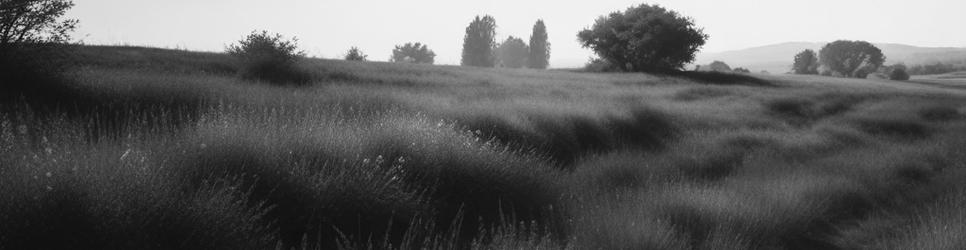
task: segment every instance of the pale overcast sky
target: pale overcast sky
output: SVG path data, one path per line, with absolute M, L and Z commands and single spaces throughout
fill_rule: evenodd
M 88 44 L 122 44 L 210 51 L 222 51 L 226 45 L 238 40 L 253 30 L 265 30 L 299 38 L 301 47 L 312 56 L 339 58 L 352 46 L 357 46 L 369 55 L 370 60 L 387 61 L 394 45 L 409 42 L 423 42 L 437 53 L 436 64 L 459 64 L 465 28 L 475 15 L 488 14 L 496 18 L 498 39 L 513 35 L 528 40 L 534 22 L 538 19 L 545 19 L 552 47 L 550 67 L 574 67 L 582 65 L 592 54 L 589 50 L 581 48 L 576 40 L 576 32 L 591 25 L 598 16 L 642 3 L 658 4 L 691 17 L 712 37 L 703 50 L 716 52 L 791 41 L 829 41 L 839 39 L 861 40 L 927 46 L 966 47 L 966 0 L 924 0 L 910 1 L 888 0 L 675 0 L 640 1 L 610 0 L 574 1 L 546 0 L 487 0 L 465 1 L 441 0 L 95 0 L 75 0 L 76 6 L 66 15 L 81 20 L 76 36 Z

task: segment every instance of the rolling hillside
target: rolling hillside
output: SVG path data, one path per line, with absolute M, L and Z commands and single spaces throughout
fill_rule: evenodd
M 966 244 L 966 126 L 966 90 L 919 83 L 793 75 L 736 75 L 688 72 L 676 76 L 503 69 L 306 59 L 296 65 L 311 80 L 301 85 L 278 85 L 240 78 L 236 59 L 224 54 L 127 47 L 77 47 L 63 75 L 44 75 L 27 81 L 3 82 L 0 101 L 0 249 L 682 249 L 962 249 Z
M 827 43 L 821 42 L 791 42 L 731 51 L 702 53 L 697 56 L 696 63 L 704 65 L 716 60 L 724 61 L 732 67 L 744 67 L 749 69 L 753 72 L 758 72 L 764 70 L 774 73 L 784 73 L 789 71 L 794 55 L 806 49 L 811 49 L 817 52 Z M 902 63 L 913 65 L 940 61 L 944 62 L 953 61 L 966 61 L 966 48 L 943 48 L 921 47 L 900 44 L 882 43 L 873 44 L 881 49 L 887 58 L 887 64 Z

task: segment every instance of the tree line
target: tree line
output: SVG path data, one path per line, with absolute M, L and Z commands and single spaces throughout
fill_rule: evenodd
M 550 45 L 544 21 L 539 19 L 535 24 L 528 44 L 522 38 L 510 36 L 501 43 L 497 43 L 495 39 L 497 26 L 495 20 L 492 16 L 486 15 L 484 16 L 476 16 L 467 27 L 463 47 L 461 65 L 466 66 L 520 68 L 545 69 L 549 66 L 550 50 Z
M 539 19 L 534 25 L 529 42 L 525 42 L 523 38 L 512 36 L 501 42 L 496 42 L 496 20 L 491 16 L 486 15 L 477 17 L 466 27 L 461 62 L 461 66 L 518 68 L 545 69 L 549 66 L 550 50 L 550 45 L 544 21 Z M 397 45 L 393 50 L 389 62 L 428 64 L 433 64 L 436 54 L 426 44 L 409 42 L 401 45 Z M 344 56 L 344 60 L 357 61 L 366 61 L 369 56 L 356 47 L 352 47 Z

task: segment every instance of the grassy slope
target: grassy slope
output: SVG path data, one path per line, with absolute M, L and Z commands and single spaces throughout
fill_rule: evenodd
M 966 159 L 959 151 L 966 146 L 966 91 L 900 82 L 759 74 L 770 86 L 754 81 L 624 74 L 601 74 L 309 60 L 299 65 L 317 80 L 312 86 L 286 87 L 238 80 L 231 59 L 223 55 L 139 48 L 82 47 L 79 66 L 69 73 L 71 95 L 48 99 L 29 97 L 17 105 L 6 103 L 0 127 L 0 246 L 25 247 L 256 249 L 276 247 L 413 247 L 665 249 L 836 248 L 895 249 L 956 249 L 965 246 L 962 211 Z

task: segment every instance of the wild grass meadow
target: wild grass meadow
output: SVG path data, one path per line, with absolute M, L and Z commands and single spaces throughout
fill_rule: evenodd
M 736 75 L 713 73 L 670 75 L 592 73 L 558 70 L 497 69 L 309 59 L 296 65 L 310 80 L 302 85 L 273 85 L 239 77 L 238 65 L 226 54 L 129 47 L 73 46 L 68 69 L 58 77 L 6 89 L 0 112 L 0 249 L 964 249 L 966 241 L 966 90 L 912 82 L 783 75 Z

